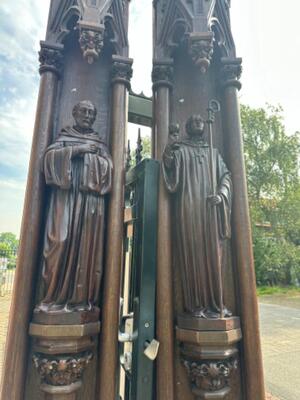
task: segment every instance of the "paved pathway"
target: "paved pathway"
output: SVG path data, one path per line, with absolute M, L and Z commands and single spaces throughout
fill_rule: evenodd
M 300 303 L 300 299 L 287 305 L 271 304 L 267 304 L 275 299 L 262 299 L 260 302 L 261 328 L 263 352 L 265 375 L 267 390 L 273 395 L 277 397 L 281 400 L 300 400 Z M 278 298 L 274 300 L 278 303 Z

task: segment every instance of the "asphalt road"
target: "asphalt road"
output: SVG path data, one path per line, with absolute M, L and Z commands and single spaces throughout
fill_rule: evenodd
M 266 386 L 268 392 L 282 400 L 300 400 L 300 306 L 299 308 L 293 304 L 291 306 L 275 304 L 271 304 L 272 302 L 261 300 L 260 306 L 262 344 Z

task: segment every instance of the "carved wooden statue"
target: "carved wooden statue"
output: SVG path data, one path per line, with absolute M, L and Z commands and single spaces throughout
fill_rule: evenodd
M 104 196 L 111 190 L 112 178 L 112 161 L 106 146 L 92 128 L 97 112 L 95 106 L 89 101 L 82 101 L 73 108 L 74 126 L 64 128 L 54 143 L 46 151 L 44 158 L 43 170 L 47 186 L 51 186 L 50 202 L 47 218 L 43 252 L 43 275 L 45 290 L 44 298 L 35 310 L 50 313 L 76 311 L 88 311 L 98 304 L 99 291 L 103 269 Z
M 187 136 L 180 140 L 176 135 L 172 134 L 163 154 L 163 172 L 166 185 L 169 192 L 174 194 L 175 225 L 175 233 L 174 260 L 180 270 L 183 291 L 185 312 L 199 318 L 217 318 L 231 316 L 231 312 L 224 306 L 222 298 L 222 276 L 215 254 L 220 254 L 221 265 L 223 268 L 226 261 L 224 255 L 225 241 L 230 238 L 231 232 L 230 220 L 231 212 L 232 184 L 230 173 L 217 149 L 213 149 L 213 160 L 216 179 L 212 180 L 210 162 L 210 147 L 203 139 L 205 123 L 201 116 L 193 115 L 186 123 Z M 217 238 L 214 233 L 212 215 L 212 207 L 217 207 Z M 216 190 L 212 190 L 212 181 L 217 183 Z

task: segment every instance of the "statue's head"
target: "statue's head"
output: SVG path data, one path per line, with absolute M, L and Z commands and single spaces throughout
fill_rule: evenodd
M 80 129 L 84 131 L 89 130 L 91 129 L 95 121 L 97 113 L 97 110 L 95 106 L 91 101 L 87 100 L 83 100 L 74 106 L 72 114 L 76 122 L 76 126 L 80 128 Z
M 187 120 L 186 125 L 186 131 L 189 136 L 203 136 L 204 133 L 205 123 L 204 119 L 200 116 L 202 115 L 193 115 Z

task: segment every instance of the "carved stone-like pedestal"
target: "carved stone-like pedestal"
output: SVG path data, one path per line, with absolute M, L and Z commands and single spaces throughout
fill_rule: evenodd
M 178 317 L 177 335 L 177 339 L 181 344 L 181 354 L 183 362 L 188 374 L 193 394 L 197 400 L 218 400 L 225 399 L 231 390 L 233 378 L 239 364 L 238 343 L 242 337 L 240 326 L 239 318 L 230 318 L 214 320 L 202 319 L 182 315 Z
M 93 350 L 95 347 L 95 339 L 100 330 L 100 323 L 97 322 L 79 325 L 41 325 L 33 323 L 30 326 L 30 334 L 34 339 L 34 343 L 33 347 L 34 351 L 33 361 L 41 377 L 41 389 L 44 393 L 45 400 L 76 400 L 77 393 L 81 387 L 84 370 L 93 358 Z

